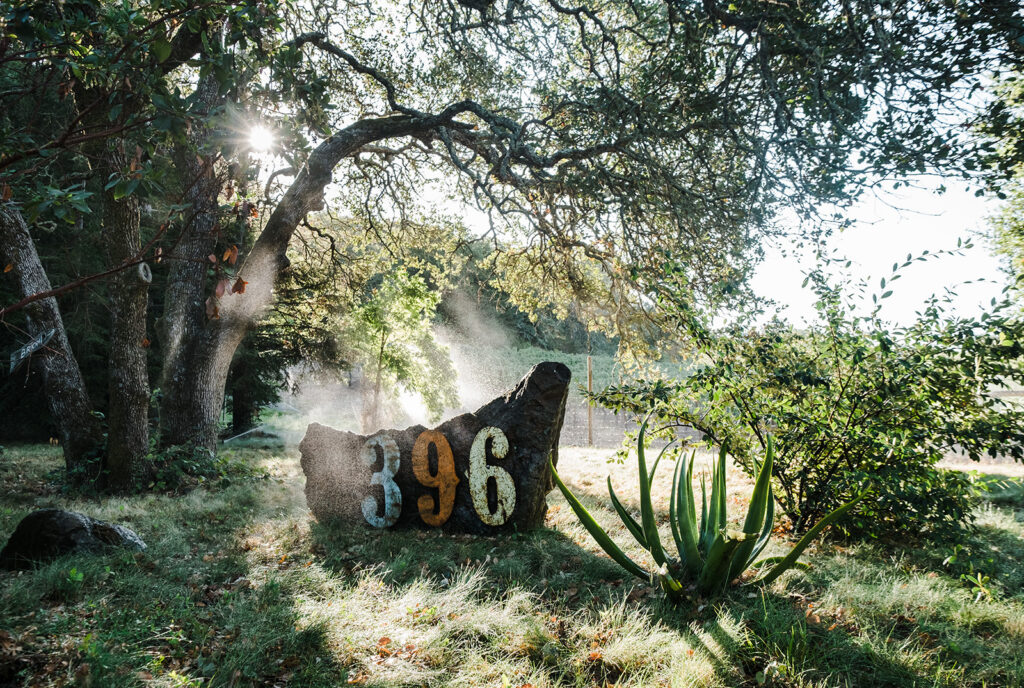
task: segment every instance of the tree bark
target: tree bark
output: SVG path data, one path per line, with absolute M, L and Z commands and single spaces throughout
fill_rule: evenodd
M 90 457 L 98 454 L 102 440 L 102 429 L 98 417 L 93 414 L 93 408 L 78 365 L 67 339 L 62 319 L 56 299 L 51 297 L 30 303 L 25 309 L 28 325 L 28 332 L 31 337 L 53 328 L 55 334 L 47 346 L 33 356 L 32 363 L 42 372 L 44 389 L 49 410 L 59 428 L 67 472 L 71 477 L 93 477 L 84 475 Z M 16 279 L 20 293 L 25 297 L 50 290 L 51 286 L 21 213 L 12 205 L 0 205 L 0 266 L 12 265 L 11 274 Z
M 222 369 L 217 350 L 219 322 L 208 317 L 205 304 L 210 285 L 207 276 L 210 265 L 208 258 L 217 247 L 218 199 L 222 185 L 210 162 L 197 154 L 211 134 L 207 128 L 197 128 L 188 142 L 175 147 L 175 161 L 186 189 L 184 196 L 191 208 L 190 222 L 182 229 L 183 236 L 174 251 L 164 302 L 164 312 L 159 324 L 163 361 L 160 382 L 162 397 L 160 416 L 160 446 L 196 445 L 215 450 L 228 370 Z M 197 99 L 210 108 L 222 100 L 214 77 L 205 77 L 197 89 Z
M 250 368 L 244 355 L 236 357 L 232 365 L 230 374 L 231 382 L 232 434 L 236 436 L 251 429 L 255 426 L 256 406 L 252 390 L 252 381 Z
M 120 271 L 109 282 L 112 319 L 110 338 L 110 370 L 108 416 L 108 441 L 106 465 L 108 485 L 117 490 L 130 490 L 142 475 L 143 461 L 148 451 L 149 432 L 148 415 L 150 389 L 147 369 L 146 336 L 148 290 L 152 278 L 147 264 L 140 264 L 136 268 Z M 104 192 L 103 240 L 110 265 L 121 264 L 137 256 L 141 250 L 141 218 L 139 198 L 133 194 L 116 200 L 112 190 Z M 129 165 L 121 142 L 109 142 L 99 169 L 103 170 L 102 180 L 112 173 L 121 173 Z

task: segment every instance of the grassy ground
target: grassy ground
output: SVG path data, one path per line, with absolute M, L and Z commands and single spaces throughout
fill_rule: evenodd
M 598 551 L 555 493 L 547 529 L 509 539 L 442 537 L 426 532 L 331 532 L 311 520 L 302 496 L 303 481 L 294 451 L 253 444 L 230 450 L 254 472 L 179 496 L 152 495 L 94 500 L 66 498 L 46 476 L 60 465 L 59 449 L 43 446 L 8 448 L 0 461 L 0 538 L 34 507 L 62 506 L 128 525 L 150 543 L 146 553 L 64 558 L 30 572 L 0 574 L 0 685 L 163 686 L 648 686 L 1020 686 L 1024 684 L 1024 495 L 1019 476 L 1009 476 L 978 512 L 978 536 L 965 544 L 990 578 L 986 593 L 959 579 L 967 571 L 966 552 L 944 565 L 952 546 L 825 545 L 809 553 L 810 572 L 790 572 L 768 589 L 739 589 L 721 601 L 673 610 L 650 587 L 628 578 Z M 603 476 L 610 468 L 621 496 L 630 483 L 628 468 L 604 464 L 604 457 L 579 450 L 563 452 L 560 471 L 606 525 L 615 519 L 604 507 Z M 746 480 L 731 479 L 731 500 L 741 504 L 750 488 Z M 658 507 L 665 510 L 666 484 L 657 485 Z

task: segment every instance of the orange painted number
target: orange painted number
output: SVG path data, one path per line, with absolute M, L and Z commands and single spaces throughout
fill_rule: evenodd
M 459 480 L 456 475 L 452 451 L 449 443 L 443 434 L 435 430 L 426 430 L 419 435 L 414 445 L 412 453 L 412 464 L 415 477 L 422 485 L 438 489 L 437 500 L 430 494 L 420 496 L 417 503 L 420 515 L 424 522 L 431 526 L 440 526 L 448 520 L 454 507 L 455 490 Z M 432 444 L 435 448 L 437 456 L 437 475 L 430 473 L 429 460 L 429 448 Z

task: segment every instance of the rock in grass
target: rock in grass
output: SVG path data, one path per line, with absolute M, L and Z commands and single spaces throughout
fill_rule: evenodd
M 351 526 L 401 527 L 437 527 L 446 532 L 489 534 L 523 531 L 542 526 L 547 508 L 545 496 L 553 486 L 548 459 L 555 463 L 571 373 L 562 363 L 546 362 L 534 366 L 511 390 L 475 411 L 452 418 L 431 431 L 419 425 L 402 430 L 384 430 L 367 437 L 312 423 L 300 445 L 308 505 L 318 520 Z
M 76 553 L 98 553 L 112 548 L 121 547 L 136 550 L 146 550 L 145 542 L 134 532 L 122 526 L 101 521 L 80 513 L 52 508 L 34 511 L 21 521 L 0 553 L 0 567 L 7 569 L 27 568 L 33 564 L 50 560 L 65 554 Z

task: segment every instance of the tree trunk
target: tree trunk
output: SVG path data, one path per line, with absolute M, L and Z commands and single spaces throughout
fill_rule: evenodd
M 255 427 L 256 407 L 255 401 L 252 391 L 251 373 L 245 355 L 237 356 L 231 368 L 232 424 L 232 435 L 239 435 Z
M 222 184 L 209 161 L 198 154 L 211 133 L 207 128 L 196 128 L 188 142 L 175 147 L 175 159 L 185 190 L 185 199 L 191 206 L 190 219 L 177 246 L 173 250 L 168 283 L 164 300 L 164 312 L 158 325 L 163 356 L 160 384 L 162 395 L 160 415 L 160 446 L 196 445 L 215 450 L 228 370 L 217 350 L 221 323 L 207 315 L 206 299 L 211 290 L 206 276 L 211 265 L 207 257 L 214 253 L 217 245 L 219 197 Z M 197 98 L 209 108 L 221 101 L 217 82 L 212 76 L 202 79 L 197 90 Z
M 110 379 L 109 383 L 107 469 L 109 485 L 116 490 L 130 490 L 142 475 L 143 461 L 148 451 L 149 432 L 148 415 L 150 389 L 147 370 L 146 335 L 148 290 L 152 277 L 147 265 L 141 264 L 136 267 L 117 272 L 109 282 L 112 319 L 110 338 Z M 115 200 L 112 190 L 104 193 L 103 239 L 109 263 L 117 266 L 137 256 L 141 249 L 140 217 L 140 202 L 134 194 Z M 129 163 L 123 151 L 123 142 L 110 142 L 101 165 L 104 180 L 110 173 L 122 173 Z
M 102 440 L 102 430 L 98 417 L 93 415 L 93 409 L 77 362 L 69 345 L 56 299 L 52 297 L 33 302 L 25 308 L 28 324 L 28 333 L 32 336 L 52 329 L 56 332 L 47 346 L 33 356 L 32 364 L 38 366 L 43 375 L 44 391 L 50 412 L 59 427 L 67 472 L 70 477 L 95 478 L 95 474 L 86 476 L 87 460 L 98 453 Z M 17 281 L 20 294 L 25 297 L 52 289 L 24 220 L 16 207 L 0 204 L 0 266 L 12 265 L 11 273 Z

